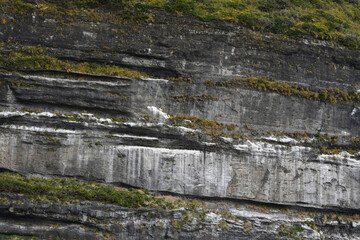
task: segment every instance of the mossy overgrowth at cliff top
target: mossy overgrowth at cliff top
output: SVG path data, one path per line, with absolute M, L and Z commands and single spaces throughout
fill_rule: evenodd
M 108 21 L 112 23 L 121 23 L 125 20 L 146 21 L 152 21 L 155 17 L 150 9 L 159 8 L 164 9 L 169 12 L 174 12 L 178 14 L 191 14 L 204 21 L 218 20 L 227 21 L 256 29 L 264 29 L 289 36 L 308 35 L 321 39 L 333 40 L 342 45 L 354 49 L 360 49 L 360 9 L 358 0 L 347 1 L 343 0 L 314 0 L 310 1 L 304 0 L 223 0 L 131 0 L 127 1 L 121 0 L 71 0 L 67 1 L 53 0 L 27 0 L 19 1 L 1 0 L 0 2 L 3 7 L 2 16 L 6 22 L 7 14 L 31 12 L 35 11 L 42 15 L 51 15 L 61 17 L 67 16 L 72 19 L 85 18 L 94 21 Z

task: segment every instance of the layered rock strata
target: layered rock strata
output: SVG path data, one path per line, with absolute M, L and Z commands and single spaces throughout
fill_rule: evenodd
M 358 90 L 359 66 L 359 52 L 335 47 L 326 42 L 304 39 L 288 40 L 272 34 L 255 32 L 229 24 L 219 23 L 204 23 L 188 16 L 176 17 L 159 11 L 153 23 L 133 26 L 102 23 L 80 22 L 54 29 L 56 22 L 40 17 L 24 16 L 0 27 L 1 39 L 4 43 L 2 52 L 11 51 L 17 48 L 14 42 L 26 46 L 42 45 L 48 54 L 68 61 L 110 63 L 143 71 L 156 77 L 150 78 L 119 77 L 44 69 L 31 70 L 2 68 L 7 71 L 0 74 L 0 168 L 28 175 L 80 177 L 112 184 L 144 188 L 154 191 L 208 198 L 224 198 L 236 201 L 243 200 L 287 206 L 300 206 L 321 209 L 359 212 L 360 206 L 360 179 L 359 140 L 360 110 L 357 103 L 328 103 L 254 89 L 220 87 L 206 84 L 206 80 L 222 81 L 245 76 L 264 77 L 307 87 L 315 92 L 331 87 L 343 90 Z M 215 234 L 217 223 L 212 216 L 203 232 L 196 223 L 183 233 L 175 233 L 169 237 L 190 239 L 193 233 L 202 238 L 228 238 L 236 235 L 240 239 L 250 238 L 239 233 L 238 224 L 228 221 L 229 230 Z M 150 214 L 146 234 L 166 238 L 171 225 L 151 227 L 159 219 L 166 221 L 174 212 L 149 210 L 142 212 L 120 209 L 121 215 L 139 221 Z M 26 220 L 15 216 L 36 217 L 36 212 L 43 205 L 24 205 L 31 213 L 25 215 L 19 207 L 19 215 L 3 210 L 1 232 L 26 234 L 48 228 L 45 223 L 36 230 L 30 227 L 22 232 L 8 226 L 27 225 Z M 261 221 L 256 224 L 254 234 L 262 239 L 274 239 L 273 226 L 290 221 L 286 215 L 280 222 L 261 222 L 275 216 L 259 216 Z M 353 239 L 359 239 L 358 223 L 345 222 L 346 236 Z M 121 237 L 130 237 L 129 218 L 123 217 L 126 227 L 117 233 Z M 304 237 L 309 239 L 324 236 L 310 228 Z M 170 77 L 192 78 L 193 83 L 172 81 Z M 145 237 L 139 232 L 133 231 L 133 238 Z M 324 151 L 323 147 L 335 147 L 336 151 Z M 256 214 L 247 217 L 247 221 L 258 218 Z M 90 232 L 81 237 L 96 238 Z M 79 221 L 73 227 L 79 232 Z M 330 239 L 341 239 L 335 234 Z M 10 215 L 16 219 L 7 220 Z M 233 215 L 241 214 L 234 210 Z M 68 221 L 65 217 L 59 221 Z M 10 207 L 5 204 L 2 209 Z

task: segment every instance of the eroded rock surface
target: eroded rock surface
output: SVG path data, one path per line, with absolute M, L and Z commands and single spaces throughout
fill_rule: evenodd
M 128 209 L 112 205 L 86 201 L 82 202 L 50 203 L 33 200 L 15 195 L 1 194 L 0 211 L 2 215 L 0 227 L 0 232 L 8 234 L 18 234 L 34 236 L 44 239 L 54 239 L 58 237 L 66 239 L 119 239 L 168 239 L 254 239 L 345 239 L 360 239 L 360 221 L 355 219 L 343 219 L 339 220 L 329 219 L 321 212 L 309 216 L 307 212 L 295 211 L 284 211 L 264 209 L 257 207 L 252 209 L 245 205 L 220 207 L 220 203 L 216 208 L 207 209 L 202 215 L 197 215 L 201 210 L 193 212 L 188 209 L 182 208 L 170 210 L 158 209 Z M 15 219 L 10 216 L 16 215 Z
M 71 176 L 108 183 L 148 189 L 152 191 L 217 199 L 244 200 L 288 206 L 299 206 L 320 209 L 360 212 L 360 166 L 359 153 L 360 117 L 358 104 L 328 103 L 254 89 L 219 87 L 206 84 L 206 80 L 222 81 L 249 75 L 300 84 L 317 91 L 330 87 L 348 90 L 357 86 L 360 66 L 358 52 L 334 47 L 325 42 L 306 39 L 286 40 L 270 34 L 255 32 L 228 24 L 218 23 L 203 23 L 187 16 L 175 18 L 160 11 L 154 22 L 129 29 L 126 25 L 115 26 L 104 23 L 81 22 L 54 29 L 55 22 L 40 18 L 30 22 L 26 15 L 20 21 L 0 26 L 2 42 L 10 38 L 25 45 L 43 44 L 49 54 L 73 61 L 105 62 L 142 70 L 157 78 L 130 78 L 49 70 L 25 70 L 20 73 L 11 70 L 0 75 L 0 168 L 28 175 L 55 176 Z M 304 223 L 318 220 L 294 218 L 280 213 L 263 213 L 235 208 L 228 210 L 236 220 L 225 219 L 213 212 L 207 214 L 202 223 L 195 221 L 176 229 L 171 221 L 186 210 L 132 210 L 90 203 L 46 206 L 40 203 L 31 204 L 24 198 L 24 204 L 6 203 L 1 205 L 0 232 L 8 234 L 35 235 L 45 239 L 59 235 L 66 238 L 83 237 L 87 239 L 101 239 L 106 231 L 120 238 L 145 239 L 157 238 L 196 239 L 277 239 L 281 225 L 302 226 L 304 239 L 360 239 L 358 221 L 346 222 L 317 222 L 317 230 Z M 195 82 L 174 82 L 163 77 L 192 77 Z M 82 228 L 81 224 L 102 230 L 99 234 Z M 111 222 L 107 224 L 89 221 L 88 216 Z M 36 226 L 29 225 L 29 218 L 42 219 Z M 49 228 L 49 221 L 61 222 L 58 228 Z M 327 152 L 323 147 L 336 147 L 339 151 Z M 218 227 L 223 219 L 227 224 Z

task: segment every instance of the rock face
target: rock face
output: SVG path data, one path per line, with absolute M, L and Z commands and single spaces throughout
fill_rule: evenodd
M 234 198 L 293 205 L 299 204 L 320 207 L 337 207 L 355 209 L 359 209 L 360 192 L 356 189 L 360 187 L 359 170 L 360 164 L 358 160 L 346 153 L 337 155 L 318 155 L 316 150 L 310 147 L 288 146 L 265 142 L 242 141 L 237 144 L 227 144 L 223 147 L 212 147 L 198 146 L 198 150 L 163 148 L 168 140 L 161 137 L 153 137 L 123 134 L 111 134 L 111 125 L 92 134 L 90 130 L 71 130 L 39 127 L 20 126 L 7 123 L 6 131 L 1 133 L 1 167 L 22 173 L 29 173 L 47 175 L 80 176 L 92 179 L 98 179 L 110 183 L 119 183 L 158 191 L 197 196 Z M 57 121 L 54 119 L 47 119 L 42 112 L 38 117 L 41 122 Z M 57 137 L 48 137 L 45 132 L 57 134 Z
M 350 113 L 351 107 L 347 105 L 331 105 L 323 103 L 247 90 L 233 90 L 226 93 L 224 88 L 214 89 L 212 94 L 220 98 L 236 97 L 231 107 L 226 107 L 226 101 L 207 101 L 199 103 L 189 102 L 180 103 L 169 100 L 173 93 L 181 87 L 186 88 L 186 84 L 174 84 L 166 81 L 134 80 L 130 83 L 115 82 L 66 80 L 53 78 L 20 76 L 7 76 L 37 87 L 12 86 L 4 89 L 4 96 L 13 96 L 16 101 L 8 103 L 10 109 L 19 102 L 28 108 L 30 103 L 45 107 L 50 112 L 32 113 L 25 111 L 9 111 L 1 112 L 4 132 L 1 133 L 1 167 L 23 173 L 51 175 L 80 176 L 102 180 L 111 183 L 119 183 L 154 190 L 198 196 L 221 197 L 252 200 L 284 204 L 306 204 L 319 207 L 336 207 L 359 209 L 360 191 L 359 171 L 360 162 L 352 155 L 345 153 L 331 156 L 321 154 L 314 144 L 301 142 L 287 137 L 264 137 L 260 134 L 258 138 L 242 140 L 224 139 L 222 144 L 209 143 L 205 137 L 194 136 L 197 132 L 191 129 L 168 125 L 167 120 L 168 116 L 155 106 L 164 106 L 172 115 L 177 113 L 210 118 L 220 114 L 227 122 L 244 123 L 243 119 L 254 119 L 252 126 L 259 130 L 284 129 L 290 132 L 305 130 L 314 133 L 321 130 L 336 134 L 358 135 L 359 128 Z M 89 113 L 81 113 L 75 117 L 63 111 L 71 107 L 80 109 L 100 108 L 102 112 L 108 110 L 121 112 L 133 118 L 148 115 L 155 123 L 125 122 L 120 127 L 118 122 L 109 118 L 98 118 Z M 291 113 L 290 102 L 296 102 L 291 106 L 298 106 L 299 114 Z M 242 94 L 259 99 L 255 102 L 243 99 Z M 147 94 L 149 89 L 154 89 L 155 94 Z M 197 91 L 202 91 L 196 86 L 189 86 Z M 118 95 L 123 93 L 125 100 Z M 304 109 L 311 109 L 314 114 Z M 55 114 L 58 110 L 64 112 Z
M 57 203 L 46 203 L 12 195 L 1 194 L 0 212 L 5 218 L 1 217 L 0 232 L 8 234 L 18 234 L 36 236 L 42 239 L 54 239 L 58 237 L 65 239 L 120 239 L 234 239 L 280 239 L 329 239 L 359 239 L 360 229 L 360 220 L 334 220 L 324 223 L 322 215 L 310 216 L 300 212 L 263 211 L 259 213 L 259 209 L 250 209 L 245 206 L 237 207 L 228 207 L 226 212 L 220 209 L 212 209 L 202 216 L 194 218 L 190 221 L 186 220 L 189 212 L 184 209 L 165 210 L 153 209 L 128 209 L 108 204 L 101 204 L 93 202 L 73 202 L 65 204 Z M 15 220 L 6 216 L 14 214 L 21 220 Z M 232 215 L 231 219 L 227 218 L 225 214 Z
M 359 77 L 360 64 L 357 51 L 352 51 L 340 48 L 332 47 L 330 43 L 310 39 L 286 40 L 268 33 L 255 32 L 230 24 L 215 22 L 205 23 L 188 16 L 181 17 L 167 14 L 159 10 L 155 14 L 154 22 L 141 25 L 116 25 L 99 22 L 95 23 L 79 22 L 59 27 L 59 19 L 47 19 L 32 15 L 16 16 L 15 20 L 5 25 L 1 25 L 2 39 L 16 41 L 34 45 L 40 44 L 57 49 L 61 49 L 61 56 L 72 60 L 110 62 L 147 71 L 159 76 L 193 75 L 196 81 L 232 79 L 236 76 L 268 76 L 278 80 L 305 84 L 315 88 L 322 87 L 349 88 Z
M 335 209 L 360 212 L 360 164 L 357 141 L 360 134 L 360 112 L 357 104 L 334 104 L 250 89 L 218 87 L 205 84 L 206 80 L 222 81 L 244 76 L 264 77 L 303 85 L 317 91 L 330 87 L 345 90 L 353 88 L 358 82 L 360 65 L 358 52 L 330 46 L 327 42 L 306 39 L 286 40 L 272 34 L 255 32 L 224 23 L 204 23 L 190 17 L 176 17 L 159 12 L 153 23 L 136 26 L 121 25 L 117 26 L 104 23 L 81 22 L 55 29 L 55 22 L 48 19 L 23 17 L 18 21 L 0 26 L 1 40 L 20 42 L 24 45 L 45 45 L 49 54 L 73 61 L 106 62 L 141 70 L 159 78 L 129 78 L 48 70 L 25 70 L 21 73 L 12 72 L 0 74 L 0 168 L 18 172 L 26 175 L 71 176 L 169 193 L 199 197 L 222 198 L 294 206 L 302 206 L 320 209 Z M 121 216 L 126 228 L 113 227 L 120 238 L 146 239 L 153 237 L 190 239 L 194 231 L 199 238 L 240 239 L 276 239 L 272 228 L 290 220 L 286 215 L 275 221 L 268 220 L 277 216 L 246 216 L 256 222 L 253 235 L 239 233 L 238 223 L 228 222 L 230 230 L 217 232 L 211 215 L 205 231 L 196 228 L 196 222 L 182 233 L 170 233 L 172 228 L 167 221 L 164 227 L 154 224 L 159 218 L 165 221 L 176 212 L 130 212 L 120 208 L 117 218 Z M 132 230 L 128 220 L 140 221 L 150 215 L 145 234 Z M 2 216 L 0 233 L 19 233 L 11 222 Z M 76 234 L 67 237 L 99 238 L 96 234 L 82 235 L 78 223 L 55 231 L 62 231 L 74 227 Z M 340 223 L 346 226 L 355 224 L 346 237 L 359 240 L 359 223 Z M 335 145 L 350 152 L 341 151 L 331 154 L 320 149 L 331 145 L 332 139 L 337 139 Z M 194 83 L 169 81 L 161 77 L 193 77 Z M 29 217 L 35 217 L 37 211 L 44 206 L 26 206 L 18 210 L 24 214 L 29 209 L 34 209 Z M 323 234 L 308 228 L 304 238 L 319 239 Z M 188 116 L 182 121 L 175 122 L 176 116 Z M 65 210 L 58 206 L 57 218 Z M 45 224 L 35 231 L 42 231 L 49 226 Z M 23 235 L 35 230 L 28 226 Z M 332 239 L 340 239 L 344 236 L 332 235 Z M 90 211 L 86 204 L 82 211 Z M 233 215 L 242 215 L 235 209 Z M 5 46 L 2 51 L 10 50 Z

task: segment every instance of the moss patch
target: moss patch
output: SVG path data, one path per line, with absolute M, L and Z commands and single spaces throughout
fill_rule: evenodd
M 65 61 L 60 60 L 57 58 L 46 54 L 44 49 L 40 47 L 23 47 L 7 53 L 0 53 L 0 65 L 9 68 L 16 69 L 33 69 L 56 70 L 61 70 L 69 72 L 78 72 L 94 74 L 104 74 L 123 77 L 149 77 L 147 74 L 125 68 L 122 68 L 115 65 L 101 64 L 84 62 L 82 63 L 72 63 Z
M 95 182 L 87 182 L 72 178 L 54 178 L 50 179 L 34 178 L 28 178 L 20 176 L 19 174 L 7 172 L 2 172 L 0 175 L 0 191 L 3 192 L 24 194 L 30 197 L 52 201 L 72 201 L 76 199 L 81 200 L 85 200 L 98 201 L 117 205 L 129 208 L 151 207 L 168 208 L 172 208 L 176 207 L 173 203 L 165 201 L 164 199 L 158 198 L 145 194 L 144 191 L 132 189 L 125 190 L 113 187 L 105 186 Z
M 305 230 L 304 229 L 302 226 L 293 226 L 289 227 L 284 224 L 281 224 L 277 230 L 277 231 L 280 236 L 287 237 L 294 237 L 298 235 Z
M 38 240 L 38 238 L 36 237 L 24 236 L 14 235 L 10 235 L 0 234 L 0 240 Z
M 325 90 L 318 92 L 312 91 L 305 87 L 297 85 L 292 85 L 285 82 L 279 81 L 270 81 L 268 77 L 258 78 L 253 77 L 249 78 L 239 78 L 229 81 L 218 82 L 214 82 L 210 80 L 206 81 L 206 84 L 210 86 L 215 86 L 233 88 L 240 88 L 255 89 L 261 91 L 266 91 L 275 92 L 285 96 L 295 96 L 311 100 L 316 100 L 325 102 L 346 104 L 353 103 L 360 103 L 360 94 L 354 90 L 347 92 L 337 89 L 329 88 Z
M 128 21 L 137 22 L 152 21 L 154 17 L 151 8 L 162 8 L 169 12 L 179 14 L 191 14 L 204 21 L 220 20 L 226 21 L 256 29 L 264 29 L 289 36 L 308 35 L 321 39 L 333 40 L 340 44 L 349 48 L 360 49 L 360 10 L 358 1 L 334 0 L 314 0 L 310 1 L 302 0 L 206 0 L 146 0 L 142 1 L 134 0 L 125 1 L 111 0 L 76 0 L 62 1 L 58 0 L 26 1 L 19 1 L 2 0 L 1 2 L 4 6 L 3 23 L 7 21 L 6 13 L 21 15 L 35 11 L 40 16 L 57 18 L 60 23 L 67 21 L 70 23 L 77 19 L 96 21 L 105 21 L 116 24 Z

